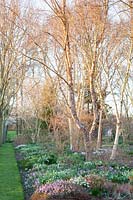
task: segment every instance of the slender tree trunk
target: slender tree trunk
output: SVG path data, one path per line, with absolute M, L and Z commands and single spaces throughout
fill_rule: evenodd
M 84 144 L 86 155 L 86 159 L 87 161 L 90 157 L 90 145 L 89 134 L 84 124 L 82 124 L 77 115 L 75 103 L 74 89 L 73 91 L 72 87 L 69 87 L 70 97 L 70 105 L 71 109 L 70 109 L 72 117 L 76 125 L 83 134 L 84 140 Z
M 37 143 L 40 139 L 40 133 L 41 127 L 40 129 L 41 123 L 38 117 L 37 116 L 36 123 L 36 133 L 37 137 L 36 135 L 37 141 Z
M 16 133 L 18 136 L 19 132 L 19 125 L 18 114 L 16 114 Z
M 8 129 L 8 120 L 7 120 L 9 116 L 9 115 L 8 111 L 9 113 L 9 108 L 7 108 L 3 111 L 2 116 L 2 128 L 3 134 L 2 132 L 3 138 L 3 143 L 7 142 L 6 141 Z
M 18 94 L 16 94 L 16 133 L 18 136 L 19 132 L 19 124 L 18 111 Z M 18 84 L 17 82 L 16 84 Z
M 98 132 L 97 145 L 97 149 L 100 148 L 101 148 L 102 144 L 102 121 L 103 111 L 101 108 L 100 112 L 99 123 Z
M 90 90 L 92 102 L 93 112 L 93 122 L 91 128 L 89 132 L 89 139 L 91 143 L 92 139 L 92 135 L 95 133 L 98 123 L 98 117 L 99 119 L 98 114 L 97 101 L 95 89 L 94 82 L 95 78 L 94 77 L 95 69 L 95 65 L 94 63 L 91 70 L 90 79 Z
M 117 157 L 116 156 L 118 145 L 120 133 L 120 127 L 121 129 L 120 122 L 121 121 L 117 120 L 116 129 L 116 131 L 114 143 L 111 155 L 110 159 L 113 160 Z
M 70 143 L 70 150 L 73 151 L 74 150 L 73 137 L 73 123 L 71 118 L 68 118 L 69 131 Z
M 20 89 L 21 101 L 22 115 L 20 119 L 19 128 L 20 126 L 20 134 L 23 134 L 24 132 L 24 120 L 22 119 L 23 113 L 24 102 L 23 89 L 23 84 L 22 84 Z
M 3 145 L 6 141 L 8 128 L 7 124 L 6 119 L 3 119 L 3 123 L 2 127 L 3 133 Z
M 133 42 L 132 43 L 133 39 L 133 2 L 131 1 L 129 1 L 130 9 L 130 15 L 131 17 L 130 22 L 130 26 L 131 36 L 130 34 L 131 40 L 130 55 L 128 63 L 127 70 L 124 82 L 123 82 L 121 94 L 121 99 L 120 112 L 120 116 L 122 116 L 122 112 L 123 100 L 124 94 L 128 80 L 130 67 L 131 67 L 131 60 L 130 56 L 131 57 Z M 117 115 L 117 119 L 116 130 L 115 139 L 113 147 L 112 152 L 110 159 L 114 160 L 116 157 L 116 156 L 118 145 L 120 133 L 121 124 L 120 122 L 120 118 L 118 114 Z

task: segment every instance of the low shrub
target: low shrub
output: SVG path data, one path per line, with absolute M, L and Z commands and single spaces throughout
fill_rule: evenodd
M 72 154 L 64 155 L 63 156 L 58 158 L 58 163 L 63 163 L 69 165 L 69 166 L 74 165 L 81 163 L 85 161 L 85 157 L 82 155 L 78 153 L 70 153 Z
M 35 193 L 32 196 L 30 200 L 36 200 L 35 198 L 37 195 L 38 197 L 38 199 L 37 200 L 41 200 L 43 194 L 47 196 L 42 200 L 50 199 L 49 200 L 57 199 L 58 200 L 68 199 L 79 200 L 89 200 L 90 198 L 90 197 L 86 190 L 82 187 L 78 185 L 71 183 L 70 182 L 61 180 L 62 181 L 57 181 L 50 184 L 47 184 L 43 185 L 37 189 Z M 41 197 L 39 199 L 39 195 L 38 195 L 39 193 Z
M 95 196 L 101 196 L 102 192 L 104 191 L 104 187 L 105 179 L 104 178 L 97 175 L 90 175 L 85 177 L 87 183 L 89 184 L 90 188 L 91 194 Z
M 31 198 L 31 200 L 47 200 L 48 199 L 48 195 L 44 193 L 34 193 Z
M 107 195 L 111 195 L 111 197 L 114 192 L 117 186 L 117 184 L 115 183 L 109 182 L 111 181 L 106 181 L 103 186 L 105 191 L 107 191 L 105 192 L 109 194 Z
M 35 158 L 31 159 L 25 159 L 18 161 L 18 162 L 22 169 L 27 169 L 25 170 L 29 169 L 32 169 L 33 165 L 37 162 L 37 159 Z
M 53 195 L 48 198 L 48 200 L 56 200 L 54 199 L 59 200 L 92 200 L 92 196 L 89 195 L 89 194 L 82 192 L 76 191 L 74 191 L 70 193 L 62 193 L 57 195 Z
M 56 170 L 52 170 L 54 171 L 47 170 L 45 174 L 42 176 L 40 176 L 40 182 L 44 184 L 46 183 L 50 183 L 58 180 L 69 180 L 70 178 L 75 176 L 76 175 L 76 171 L 71 169 L 65 169 L 60 171 Z
M 45 155 L 41 156 L 40 157 L 38 160 L 39 163 L 48 164 L 46 165 L 56 164 L 57 162 L 57 156 L 56 155 L 51 153 L 49 154 L 46 153 Z
M 129 171 L 125 170 L 126 171 L 120 171 L 120 168 L 118 172 L 118 169 L 116 172 L 115 169 L 113 173 L 113 171 L 111 172 L 107 172 L 106 178 L 111 181 L 115 183 L 128 183 L 129 182 L 129 178 L 128 175 Z

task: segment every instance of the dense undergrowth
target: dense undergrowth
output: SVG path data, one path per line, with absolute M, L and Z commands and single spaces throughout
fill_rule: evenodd
M 19 154 L 19 158 L 18 161 L 21 171 L 23 175 L 23 180 L 26 193 L 28 197 L 32 195 L 36 190 L 44 185 L 50 184 L 57 183 L 61 181 L 66 181 L 70 184 L 74 184 L 79 185 L 86 189 L 87 189 L 88 195 L 92 195 L 94 197 L 102 197 L 102 199 L 112 198 L 113 199 L 123 199 L 127 200 L 132 198 L 132 185 L 133 173 L 132 168 L 126 165 L 121 165 L 115 162 L 110 162 L 98 160 L 94 161 L 85 161 L 85 157 L 79 153 L 73 153 L 68 150 L 64 151 L 64 153 L 60 154 L 47 148 L 40 145 L 34 144 L 30 144 L 26 145 L 20 145 L 16 147 L 17 154 Z M 35 193 L 33 198 L 35 198 Z

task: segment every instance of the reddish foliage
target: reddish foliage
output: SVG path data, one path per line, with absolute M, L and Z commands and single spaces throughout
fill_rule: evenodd
M 48 195 L 44 193 L 35 193 L 31 196 L 30 200 L 47 200 L 48 199 Z

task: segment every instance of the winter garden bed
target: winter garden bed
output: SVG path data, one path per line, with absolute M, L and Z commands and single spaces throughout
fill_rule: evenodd
M 20 145 L 16 147 L 16 152 L 18 163 L 23 181 L 25 193 L 25 199 L 28 200 L 32 196 L 31 200 L 44 200 L 50 198 L 54 198 L 52 191 L 56 191 L 56 199 L 62 199 L 57 195 L 61 195 L 63 199 L 70 199 L 71 194 L 73 199 L 77 200 L 80 196 L 80 199 L 112 199 L 112 200 L 116 199 L 130 200 L 132 199 L 133 185 L 133 171 L 131 167 L 126 165 L 121 165 L 117 163 L 101 161 L 101 160 L 94 161 L 90 161 L 86 162 L 84 156 L 78 153 L 73 153 L 69 151 L 64 152 L 62 155 L 57 155 L 57 153 L 46 148 L 40 145 L 32 144 L 26 145 Z M 80 194 L 76 194 L 76 187 L 80 187 Z M 68 198 L 63 196 L 65 192 L 69 193 Z M 64 188 L 60 187 L 64 184 Z M 41 188 L 44 190 L 40 192 Z M 42 194 L 44 196 L 38 196 Z M 76 195 L 78 196 L 76 199 Z M 89 195 L 87 196 L 83 195 Z

